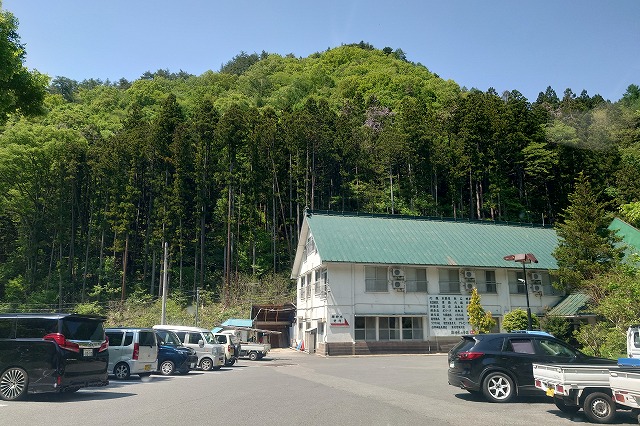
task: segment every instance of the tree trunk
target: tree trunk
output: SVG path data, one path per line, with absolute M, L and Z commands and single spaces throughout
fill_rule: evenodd
M 126 288 L 127 266 L 128 255 L 129 235 L 128 231 L 125 235 L 125 245 L 122 262 L 123 268 L 122 275 L 121 298 L 122 303 L 126 298 Z

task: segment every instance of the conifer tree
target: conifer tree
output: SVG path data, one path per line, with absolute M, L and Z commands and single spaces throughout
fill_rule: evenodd
M 553 254 L 557 261 L 559 269 L 560 286 L 567 291 L 580 286 L 582 281 L 591 279 L 600 274 L 610 270 L 619 264 L 624 249 L 615 245 L 619 240 L 614 231 L 608 229 L 611 219 L 606 208 L 606 203 L 599 201 L 597 195 L 593 192 L 590 182 L 584 174 L 580 172 L 575 181 L 575 191 L 569 195 L 569 205 L 563 215 L 563 221 L 556 226 L 559 243 Z
M 496 324 L 496 320 L 492 316 L 491 312 L 486 312 L 480 303 L 481 299 L 476 289 L 474 287 L 470 302 L 467 308 L 469 319 L 469 323 L 472 328 L 472 333 L 476 334 L 483 333 L 489 333 Z

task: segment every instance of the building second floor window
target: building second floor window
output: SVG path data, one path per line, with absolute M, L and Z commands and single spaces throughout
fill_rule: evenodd
M 365 292 L 388 292 L 388 281 L 389 283 L 388 274 L 388 267 L 365 266 Z

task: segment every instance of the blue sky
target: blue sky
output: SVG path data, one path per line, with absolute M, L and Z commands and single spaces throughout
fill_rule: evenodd
M 63 76 L 80 81 L 89 78 L 117 80 L 123 77 L 134 81 L 145 72 L 166 69 L 199 75 L 208 70 L 218 71 L 223 64 L 242 51 L 249 53 L 265 51 L 302 57 L 334 47 L 363 40 L 380 49 L 385 47 L 402 48 L 409 61 L 421 63 L 444 79 L 452 79 L 462 86 L 484 90 L 493 87 L 500 93 L 505 90 L 520 90 L 531 102 L 549 85 L 561 96 L 567 87 L 579 94 L 583 89 L 613 101 L 619 100 L 630 84 L 640 84 L 640 0 L 385 0 L 327 0 L 321 1 L 281 0 L 1 0 L 3 9 L 13 13 L 19 20 L 18 32 L 27 50 L 26 66 L 54 77 Z

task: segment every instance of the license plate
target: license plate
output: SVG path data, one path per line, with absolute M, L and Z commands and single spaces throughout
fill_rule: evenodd
M 83 356 L 86 357 L 92 357 L 93 355 L 93 349 L 83 349 Z
M 196 363 L 191 363 L 190 366 L 191 369 L 195 369 L 196 365 Z
M 150 371 L 151 370 L 151 366 L 150 364 L 146 364 L 144 367 L 145 372 L 146 371 Z
M 555 393 L 553 388 L 548 388 L 546 391 L 546 395 L 550 397 L 553 397 Z
M 450 362 L 449 365 L 450 368 L 454 368 L 454 362 Z

